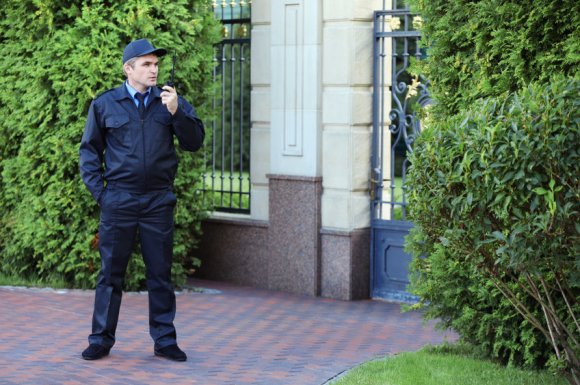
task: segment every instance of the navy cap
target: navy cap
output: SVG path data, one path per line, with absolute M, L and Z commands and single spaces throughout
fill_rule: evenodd
M 152 44 L 146 39 L 141 39 L 130 42 L 125 48 L 123 55 L 123 65 L 129 60 L 133 58 L 150 54 L 153 54 L 160 57 L 166 54 L 167 50 L 163 48 L 154 48 Z

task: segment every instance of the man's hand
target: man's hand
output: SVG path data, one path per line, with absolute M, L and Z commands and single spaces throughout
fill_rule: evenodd
M 173 115 L 176 113 L 178 106 L 178 99 L 177 94 L 175 89 L 166 85 L 161 88 L 164 90 L 160 95 L 162 99 L 162 103 L 166 106 L 169 112 Z

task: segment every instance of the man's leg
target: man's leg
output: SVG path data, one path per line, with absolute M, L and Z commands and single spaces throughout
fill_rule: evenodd
M 146 273 L 149 296 L 149 318 L 150 334 L 154 341 L 156 350 L 176 344 L 176 331 L 173 323 L 176 310 L 176 303 L 174 289 L 171 279 L 171 270 L 173 254 L 173 214 L 176 201 L 174 194 L 170 191 L 163 191 L 143 195 L 142 207 L 147 208 L 142 213 L 139 223 L 139 228 L 143 258 L 147 269 Z
M 92 333 L 89 337 L 89 343 L 100 345 L 109 349 L 115 344 L 115 336 L 122 296 L 122 291 L 125 273 L 133 249 L 137 224 L 137 215 L 138 205 L 129 193 L 113 190 L 106 192 L 102 202 L 101 220 L 99 228 L 99 249 L 101 257 L 101 270 L 98 277 L 95 293 L 95 301 L 92 325 Z

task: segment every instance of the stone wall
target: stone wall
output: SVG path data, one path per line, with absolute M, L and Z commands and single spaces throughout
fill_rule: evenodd
M 368 297 L 370 276 L 370 216 L 369 187 L 372 109 L 372 10 L 382 8 L 382 0 L 254 0 L 252 4 L 252 45 L 251 214 L 247 216 L 217 214 L 203 225 L 204 235 L 198 254 L 204 264 L 198 274 L 208 278 L 297 293 L 349 300 Z

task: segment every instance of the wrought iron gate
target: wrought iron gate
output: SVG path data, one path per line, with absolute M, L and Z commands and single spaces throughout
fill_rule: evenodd
M 373 86 L 373 128 L 371 174 L 371 297 L 407 302 L 415 299 L 405 290 L 408 283 L 408 267 L 411 257 L 404 250 L 404 238 L 412 227 L 412 223 L 407 220 L 406 175 L 409 164 L 407 154 L 412 151 L 412 143 L 421 130 L 417 112 L 421 108 L 430 103 L 426 81 L 420 76 L 413 76 L 408 71 L 412 58 L 422 59 L 425 55 L 419 44 L 421 18 L 410 13 L 409 9 L 375 10 L 374 17 Z

